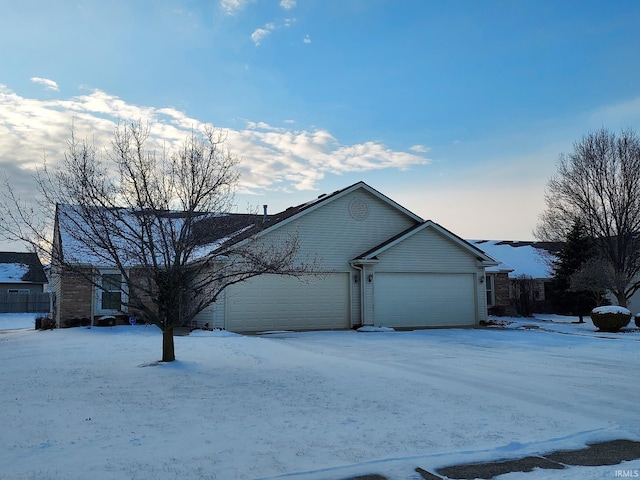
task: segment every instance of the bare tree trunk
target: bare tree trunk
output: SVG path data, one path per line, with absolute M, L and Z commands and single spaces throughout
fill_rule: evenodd
M 628 299 L 627 298 L 623 292 L 614 291 L 613 293 L 616 298 L 617 301 L 619 306 L 622 307 L 627 308 Z
M 170 362 L 175 361 L 174 336 L 173 338 L 173 327 L 163 331 L 163 341 L 162 362 Z

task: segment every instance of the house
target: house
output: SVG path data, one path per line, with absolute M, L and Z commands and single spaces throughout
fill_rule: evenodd
M 363 182 L 358 183 L 277 214 L 258 217 L 262 227 L 257 237 L 250 240 L 239 235 L 235 241 L 256 241 L 270 244 L 290 235 L 297 235 L 302 254 L 309 254 L 320 259 L 321 274 L 302 279 L 273 275 L 264 275 L 228 287 L 217 300 L 197 316 L 196 323 L 239 332 L 278 330 L 346 329 L 364 325 L 387 326 L 403 328 L 475 326 L 487 317 L 485 268 L 500 265 L 491 256 L 436 223 L 421 218 Z M 77 277 L 59 270 L 52 282 L 56 318 L 59 325 L 67 319 L 96 316 L 125 310 L 119 306 L 123 293 L 116 290 L 117 281 L 103 273 L 100 289 Z M 64 243 L 64 232 L 58 232 L 56 241 Z M 97 272 L 109 265 L 91 265 Z M 63 252 L 66 245 L 58 245 Z
M 0 252 L 0 312 L 49 312 L 49 299 L 46 289 L 48 282 L 44 269 L 36 253 L 6 252 Z
M 556 242 L 481 240 L 468 240 L 474 245 L 500 261 L 499 265 L 486 268 L 487 277 L 486 281 L 487 303 L 490 313 L 503 314 L 514 314 L 516 301 L 514 291 L 514 284 L 517 278 L 524 276 L 532 280 L 535 305 L 537 311 L 543 311 L 548 308 L 546 304 L 547 297 L 546 293 L 551 277 L 548 264 L 549 259 L 559 250 L 561 245 Z

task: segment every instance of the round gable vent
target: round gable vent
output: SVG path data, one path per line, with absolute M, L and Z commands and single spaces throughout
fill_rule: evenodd
M 356 220 L 361 221 L 367 218 L 369 211 L 368 204 L 363 199 L 359 198 L 354 198 L 349 204 L 349 212 L 351 217 Z

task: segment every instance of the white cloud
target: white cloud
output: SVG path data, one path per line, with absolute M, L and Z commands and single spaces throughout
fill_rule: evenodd
M 283 9 L 288 10 L 293 9 L 296 5 L 296 0 L 281 0 L 280 3 L 280 5 Z
M 251 38 L 255 45 L 255 46 L 259 46 L 264 38 L 266 38 L 271 32 L 271 30 L 269 29 L 258 28 L 251 34 Z
M 98 146 L 108 148 L 115 128 L 119 122 L 132 120 L 147 123 L 151 130 L 151 146 L 158 149 L 163 145 L 170 149 L 177 146 L 193 131 L 203 129 L 205 123 L 171 107 L 160 108 L 130 104 L 118 97 L 96 89 L 87 93 L 60 100 L 42 100 L 22 97 L 0 84 L 0 164 L 0 169 L 16 177 L 16 184 L 26 185 L 33 169 L 41 163 L 44 152 L 51 166 L 63 160 L 72 121 L 78 138 L 87 138 Z M 228 145 L 233 153 L 242 158 L 239 190 L 245 193 L 263 190 L 276 190 L 288 191 L 317 189 L 319 181 L 328 174 L 340 175 L 351 172 L 362 172 L 386 169 L 405 170 L 413 166 L 427 164 L 430 160 L 419 154 L 391 150 L 381 143 L 372 141 L 353 145 L 343 145 L 328 130 L 292 130 L 288 127 L 276 127 L 263 122 L 250 121 L 244 129 L 227 131 Z
M 32 77 L 30 80 L 34 83 L 40 84 L 44 86 L 46 90 L 59 91 L 59 88 L 56 82 L 52 80 L 44 78 L 38 77 Z
M 304 37 L 303 42 L 306 44 L 310 44 L 311 42 L 310 36 L 308 34 Z
M 220 0 L 220 6 L 224 12 L 229 15 L 233 15 L 237 12 L 245 7 L 249 3 L 251 3 L 255 0 Z
M 412 151 L 419 153 L 427 153 L 430 149 L 427 147 L 426 146 L 417 144 L 418 145 L 414 145 L 409 149 Z

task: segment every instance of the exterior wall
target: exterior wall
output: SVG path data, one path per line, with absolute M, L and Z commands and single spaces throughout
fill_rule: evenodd
M 300 244 L 299 259 L 304 260 L 309 257 L 316 257 L 320 264 L 320 270 L 325 273 L 350 273 L 350 288 L 345 292 L 345 296 L 350 296 L 350 325 L 362 325 L 361 312 L 361 305 L 363 305 L 365 322 L 373 320 L 373 284 L 368 281 L 368 275 L 373 272 L 371 265 L 365 266 L 362 274 L 350 265 L 350 261 L 399 233 L 416 224 L 416 220 L 401 212 L 395 207 L 364 190 L 359 189 L 331 201 L 293 221 L 281 226 L 258 240 L 267 244 L 276 244 L 287 240 L 292 235 L 297 236 Z M 359 275 L 359 284 L 354 284 L 353 275 Z M 359 208 L 354 215 L 355 205 Z
M 476 256 L 433 228 L 426 228 L 379 255 L 380 263 L 375 266 L 375 272 L 423 273 L 472 274 L 474 279 L 474 294 L 476 306 L 476 323 L 487 319 L 486 294 L 485 285 L 478 280 L 485 275 L 484 268 L 478 261 Z
M 454 273 L 484 273 L 484 268 L 480 266 L 475 256 L 432 228 L 426 228 L 379 255 L 380 262 L 376 267 L 376 271 L 399 272 L 426 272 L 435 273 L 439 272 Z
M 66 272 L 60 280 L 57 302 L 56 324 L 61 327 L 65 321 L 75 319 L 90 318 L 92 314 L 92 307 L 93 291 L 92 284 L 81 275 L 76 273 Z
M 498 273 L 494 275 L 494 298 L 495 300 L 494 305 L 502 307 L 507 307 L 511 304 L 510 291 L 510 280 L 507 273 Z
M 355 273 L 354 269 L 349 265 L 349 261 L 393 236 L 416 224 L 415 220 L 401 213 L 386 202 L 363 190 L 357 190 L 323 205 L 319 208 L 306 214 L 300 218 L 280 227 L 266 235 L 269 240 L 275 242 L 286 239 L 291 234 L 298 235 L 301 247 L 300 256 L 317 255 L 325 272 L 346 272 Z M 350 209 L 356 202 L 367 205 L 366 217 L 358 219 L 352 217 Z

